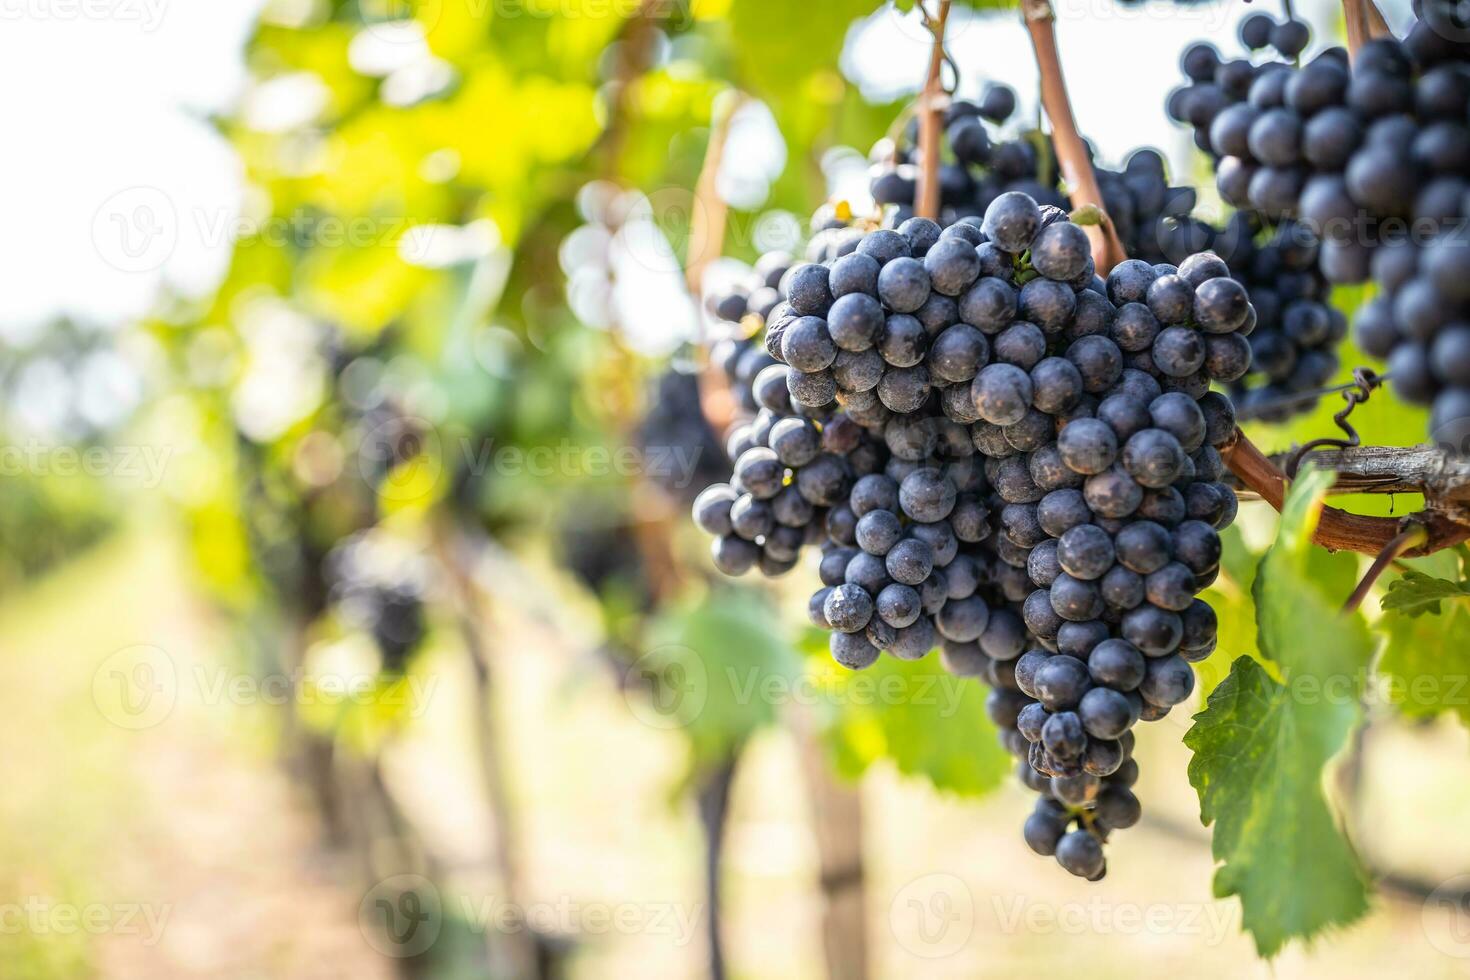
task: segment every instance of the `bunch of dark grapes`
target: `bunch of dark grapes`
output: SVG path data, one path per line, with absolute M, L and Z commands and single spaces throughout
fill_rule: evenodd
M 1246 285 L 1258 310 L 1258 330 L 1250 337 L 1254 353 L 1252 376 L 1234 387 L 1242 411 L 1277 422 L 1316 403 L 1310 394 L 1328 383 L 1338 368 L 1336 349 L 1346 332 L 1346 319 L 1328 304 L 1331 283 L 1322 269 L 1333 262 L 1331 244 L 1324 250 L 1317 227 L 1292 219 L 1307 175 L 1299 147 L 1284 146 L 1304 130 L 1300 114 L 1315 112 L 1347 81 L 1347 54 L 1339 48 L 1329 49 L 1303 69 L 1279 60 L 1256 65 L 1245 59 L 1222 60 L 1214 47 L 1200 42 L 1185 50 L 1180 64 L 1191 83 L 1170 96 L 1170 115 L 1195 127 L 1196 141 L 1214 160 L 1218 190 L 1224 200 L 1240 209 L 1218 233 L 1214 248 L 1226 257 L 1236 278 Z M 1241 21 L 1240 41 L 1253 51 L 1272 46 L 1281 57 L 1295 60 L 1310 39 L 1305 25 L 1292 20 L 1277 22 L 1258 12 Z
M 426 629 L 423 577 L 412 564 L 386 558 L 384 548 L 372 532 L 361 532 L 339 542 L 327 555 L 323 562 L 324 576 L 329 588 L 329 602 L 340 618 L 350 626 L 363 630 L 372 638 L 380 653 L 383 671 L 402 674 L 409 657 L 425 639 Z
M 939 644 L 946 668 L 991 684 L 987 706 L 1027 783 L 1043 796 L 1025 831 L 1030 846 L 1085 878 L 1101 877 L 1106 836 L 1138 819 L 1131 726 L 1162 717 L 1194 688 L 1191 663 L 1210 654 L 1215 642 L 1214 613 L 1194 596 L 1214 578 L 1220 556 L 1219 530 L 1233 519 L 1236 503 L 1216 450 L 1234 432 L 1234 407 L 1210 385 L 1236 381 L 1248 370 L 1255 314 L 1246 292 L 1214 254 L 1193 255 L 1177 267 L 1130 260 L 1100 280 L 1083 229 L 1022 193 L 1004 193 L 979 221 L 967 217 L 945 228 L 922 218 L 845 239 L 837 254 L 789 269 L 767 322 L 765 348 L 777 360 L 754 379 L 757 414 L 732 433 L 733 479 L 705 490 L 694 504 L 694 522 L 714 536 L 714 563 L 727 573 L 790 571 L 807 543 L 819 547 L 821 587 L 808 607 L 839 663 L 861 670 L 882 654 L 918 660 Z
M 1005 86 L 991 85 L 979 103 L 956 99 L 946 111 L 943 143 L 954 160 L 940 164 L 941 221 L 945 226 L 967 217 L 979 217 L 1000 194 L 1019 190 L 1044 205 L 1064 207 L 1069 203 L 1060 192 L 1055 153 L 1046 134 L 1032 131 L 1010 141 L 997 138 L 988 124 L 1002 124 L 1015 110 L 1015 94 Z M 1096 168 L 1105 207 L 1130 255 L 1152 261 L 1177 260 L 1202 249 L 1201 236 L 1191 215 L 1197 200 L 1193 188 L 1169 186 L 1162 157 L 1154 149 L 1141 149 L 1130 156 L 1121 172 Z M 894 207 L 886 222 L 891 228 L 913 216 L 921 158 L 919 149 L 895 152 L 886 140 L 874 148 L 873 196 L 877 205 Z M 916 124 L 910 126 L 909 141 L 916 139 Z
M 1316 242 L 1317 268 L 1328 283 L 1353 283 L 1374 279 L 1379 293 L 1356 315 L 1356 338 L 1363 351 L 1387 360 L 1393 386 L 1405 401 L 1432 406 L 1431 429 L 1436 432 L 1470 416 L 1470 256 L 1463 228 L 1470 185 L 1470 45 L 1461 29 L 1450 30 L 1455 7 L 1437 4 L 1417 7 L 1420 17 L 1403 40 L 1381 39 L 1366 43 L 1351 65 L 1341 49 L 1330 49 L 1303 67 L 1222 62 L 1209 46 L 1195 45 L 1184 53 L 1183 69 L 1195 82 L 1171 96 L 1170 113 L 1195 125 L 1197 142 L 1216 157 L 1217 184 L 1224 199 L 1273 219 L 1296 218 L 1296 239 Z M 1288 374 L 1291 347 L 1304 377 L 1325 365 L 1325 358 L 1307 356 L 1312 347 L 1288 336 L 1284 342 L 1267 341 L 1258 366 L 1275 380 Z M 1304 306 L 1281 330 L 1290 335 L 1338 335 L 1341 323 L 1314 306 Z
M 1318 392 L 1334 378 L 1340 364 L 1337 349 L 1347 332 L 1347 318 L 1328 302 L 1331 285 L 1321 273 L 1317 260 L 1319 245 L 1315 235 L 1295 221 L 1286 220 L 1268 228 L 1263 241 L 1255 242 L 1255 214 L 1243 211 L 1235 213 L 1217 238 L 1217 248 L 1230 266 L 1231 274 L 1245 286 L 1256 311 L 1257 324 L 1249 339 L 1252 350 L 1251 374 L 1232 385 L 1234 399 L 1242 414 L 1270 421 L 1282 421 L 1315 405 Z
M 1187 258 L 1178 268 L 1129 260 L 1112 271 L 1105 287 L 1115 309 L 1109 335 L 1128 367 L 1098 390 L 1091 413 L 1062 418 L 1054 445 L 1060 464 L 1052 480 L 1023 495 L 1001 514 L 1012 542 L 1031 547 L 1027 568 L 1037 589 L 1023 606 L 1027 630 L 1042 643 L 1019 659 L 1013 671 L 1018 688 L 993 715 L 997 723 L 1011 722 L 1028 748 L 1022 779 L 1043 795 L 1025 828 L 1026 841 L 1041 854 L 1053 854 L 1072 873 L 1095 879 L 1106 870 L 1101 846 L 1111 831 L 1136 823 L 1141 808 L 1130 789 L 1138 770 L 1130 758 L 1132 725 L 1161 718 L 1194 690 L 1193 664 L 1214 650 L 1216 626 L 1213 610 L 1195 595 L 1214 580 L 1222 551 L 1218 531 L 1233 520 L 1236 498 L 1220 481 L 1222 466 L 1217 450 L 1234 432 L 1234 410 L 1228 398 L 1208 390 L 1210 381 L 1233 382 L 1247 369 L 1254 314 L 1248 295 L 1220 258 L 1208 253 Z M 984 407 L 990 391 L 982 376 L 976 381 L 977 403 Z M 1033 399 L 1045 389 L 1033 382 Z
M 1178 262 L 1189 255 L 1208 249 L 1213 236 L 1213 230 L 1191 215 L 1198 201 L 1194 188 L 1169 186 L 1163 157 L 1153 148 L 1135 150 L 1128 158 L 1122 171 L 1112 171 L 1094 166 L 1106 212 L 1117 230 L 1128 255 L 1152 263 Z
M 648 396 L 647 407 L 634 435 L 634 443 L 643 458 L 642 471 L 666 492 L 687 503 L 698 488 L 728 477 L 730 468 L 723 458 L 721 440 L 706 418 L 701 402 L 701 394 L 698 376 L 674 366 L 664 370 L 654 381 Z M 692 472 L 686 471 L 686 464 L 692 464 Z
M 754 400 L 753 382 L 757 374 L 775 361 L 764 349 L 760 340 L 767 318 L 782 301 L 780 288 L 783 278 L 794 263 L 792 256 L 782 250 L 761 255 L 745 282 L 736 283 L 730 290 L 709 297 L 708 308 L 713 316 L 729 325 L 724 334 L 710 346 L 710 359 L 729 382 L 741 409 L 749 413 L 756 413 L 760 407 Z
M 1431 406 L 1430 432 L 1460 442 L 1455 433 L 1470 416 L 1470 241 L 1464 226 L 1470 214 L 1470 132 L 1465 113 L 1470 101 L 1470 44 L 1448 39 L 1470 37 L 1462 27 L 1452 35 L 1432 27 L 1449 11 L 1428 9 L 1403 41 L 1375 40 L 1361 48 L 1353 68 L 1343 132 L 1351 147 L 1340 173 L 1314 174 L 1303 193 L 1301 211 L 1309 220 L 1329 222 L 1350 214 L 1358 228 L 1370 229 L 1342 247 L 1352 260 L 1342 277 L 1374 279 L 1379 293 L 1355 315 L 1355 338 L 1363 351 L 1386 360 L 1394 392 L 1409 403 Z
M 1193 127 L 1196 146 L 1217 158 L 1239 155 L 1218 147 L 1213 131 L 1217 119 L 1242 115 L 1239 105 L 1261 110 L 1281 106 L 1287 81 L 1292 77 L 1292 66 L 1310 41 L 1310 32 L 1305 23 L 1293 20 L 1274 22 L 1269 15 L 1258 13 L 1246 17 L 1240 24 L 1240 41 L 1252 51 L 1271 48 L 1282 58 L 1255 64 L 1248 58 L 1223 59 L 1215 46 L 1203 41 L 1191 45 L 1183 51 L 1179 64 L 1187 83 L 1170 93 L 1166 105 L 1169 117 Z M 1316 59 L 1346 64 L 1346 52 L 1335 47 Z M 1222 194 L 1226 181 L 1222 176 Z
M 1001 139 L 994 130 L 1016 112 L 1016 93 L 1005 85 L 991 84 L 978 102 L 958 99 L 951 102 L 945 113 L 943 146 L 951 159 L 942 160 L 938 169 L 942 223 L 948 225 L 966 216 L 981 216 L 992 201 L 1007 191 L 1021 191 L 1044 203 L 1061 206 L 1055 160 L 1044 135 L 1034 131 L 1011 139 Z M 908 148 L 896 148 L 886 139 L 872 149 L 873 168 L 871 191 L 876 204 L 897 207 L 892 223 L 899 224 L 913 216 L 922 154 L 916 145 L 918 129 L 916 120 L 907 129 Z

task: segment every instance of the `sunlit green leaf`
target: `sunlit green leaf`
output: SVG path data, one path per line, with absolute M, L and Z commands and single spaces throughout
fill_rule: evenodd
M 1259 616 L 1258 651 L 1270 668 L 1245 656 L 1236 660 L 1229 675 L 1212 693 L 1184 740 L 1194 754 L 1189 777 L 1200 796 L 1202 822 L 1214 825 L 1212 852 L 1221 863 L 1215 878 L 1215 894 L 1241 898 L 1244 925 L 1262 955 L 1273 956 L 1291 939 L 1307 939 L 1360 917 L 1367 909 L 1367 878 L 1322 792 L 1323 770 L 1361 719 L 1360 695 L 1373 643 L 1359 617 L 1343 615 L 1337 602 L 1310 579 L 1311 538 L 1332 475 L 1308 470 L 1295 482 L 1285 504 L 1277 540 L 1262 560 L 1252 591 Z

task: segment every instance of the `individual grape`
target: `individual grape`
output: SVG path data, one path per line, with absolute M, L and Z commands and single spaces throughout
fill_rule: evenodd
M 739 576 L 750 570 L 760 558 L 761 552 L 757 545 L 748 540 L 732 534 L 714 538 L 712 545 L 712 558 L 715 565 L 722 573 L 733 576 Z
M 715 484 L 705 489 L 697 496 L 693 506 L 693 513 L 695 524 L 707 533 L 718 537 L 730 534 L 733 529 L 731 514 L 732 505 L 739 496 L 734 489 L 724 484 Z
M 989 241 L 1008 253 L 1019 254 L 1030 247 L 1041 225 L 1041 214 L 1034 200 L 1021 192 L 1008 192 L 999 196 L 987 209 L 981 230 Z
M 924 257 L 924 267 L 936 291 L 947 296 L 959 296 L 975 282 L 980 274 L 980 260 L 974 248 L 968 243 L 955 238 L 937 241 Z
M 928 363 L 932 375 L 940 380 L 956 384 L 970 382 L 989 359 L 989 344 L 984 334 L 970 325 L 961 323 L 951 326 L 936 337 L 928 353 Z
M 1180 656 L 1167 656 L 1148 660 L 1145 677 L 1138 690 L 1145 701 L 1158 707 L 1167 708 L 1185 701 L 1193 691 L 1195 678 L 1192 668 Z
M 1183 622 L 1177 614 L 1149 604 L 1144 604 L 1124 614 L 1121 625 L 1123 637 L 1149 657 L 1165 656 L 1177 648 L 1183 633 Z
M 888 551 L 885 560 L 885 566 L 889 576 L 898 582 L 910 585 L 918 585 L 926 579 L 934 568 L 934 549 L 926 542 L 912 538 L 901 541 Z
M 1072 421 L 1062 428 L 1057 438 L 1057 446 L 1064 464 L 1075 473 L 1089 475 L 1102 473 L 1112 466 L 1118 452 L 1117 437 L 1111 428 L 1101 420 L 1084 418 Z
M 1056 816 L 1038 811 L 1031 814 L 1025 822 L 1023 832 L 1024 838 L 1028 846 L 1036 853 L 1043 856 L 1051 856 L 1055 854 L 1059 843 L 1066 831 L 1066 824 L 1064 820 Z
M 781 280 L 781 290 L 795 316 L 810 315 L 820 316 L 825 313 L 832 300 L 828 279 L 828 270 L 819 264 L 811 263 L 790 267 Z
M 1091 524 L 1082 524 L 1067 531 L 1058 539 L 1057 556 L 1060 567 L 1069 575 L 1078 579 L 1089 580 L 1098 579 L 1112 566 L 1114 559 L 1114 547 L 1112 537 L 1101 528 Z
M 862 670 L 873 665 L 880 656 L 880 650 L 871 643 L 862 632 L 835 632 L 830 635 L 829 646 L 832 657 L 840 665 L 853 670 Z
M 1068 871 L 1077 876 L 1090 879 L 1101 873 L 1105 864 L 1101 845 L 1092 834 L 1084 830 L 1075 830 L 1065 834 L 1055 846 L 1055 852 L 1059 864 Z
M 962 321 L 973 326 L 987 334 L 997 333 L 1013 321 L 1018 307 L 1018 293 L 1011 285 L 999 278 L 989 276 L 982 278 L 959 298 L 958 311 Z
M 825 601 L 823 609 L 824 615 L 833 628 L 848 633 L 859 632 L 866 627 L 874 612 L 873 598 L 860 586 L 852 584 L 844 584 L 834 588 Z
M 928 344 L 928 335 L 923 326 L 914 316 L 896 314 L 888 317 L 878 340 L 877 348 L 882 358 L 887 364 L 902 368 L 911 368 L 923 361 Z
M 1035 324 L 1019 320 L 997 335 L 992 343 L 994 361 L 1018 367 L 1028 372 L 1041 362 L 1046 355 L 1048 344 L 1047 338 Z
M 1078 718 L 1087 735 L 1101 739 L 1116 739 L 1131 728 L 1138 720 L 1138 711 L 1128 697 L 1111 687 L 1101 686 L 1091 688 L 1082 697 L 1078 706 Z M 1145 668 L 1145 681 L 1148 674 Z
M 1092 684 L 1086 667 L 1078 658 L 1062 655 L 1057 655 L 1049 658 L 1036 668 L 1034 684 L 1037 698 L 1049 711 L 1058 711 L 1076 708 Z
M 1108 639 L 1097 644 L 1090 653 L 1087 661 L 1089 672 L 1094 682 L 1116 691 L 1127 692 L 1135 689 L 1143 680 L 1146 664 L 1143 655 L 1132 644 L 1120 639 Z
M 1187 457 L 1175 436 L 1161 429 L 1145 428 L 1132 435 L 1124 446 L 1121 458 L 1123 466 L 1130 476 L 1142 486 L 1150 488 L 1162 488 L 1175 482 L 1184 470 Z
M 971 389 L 977 410 L 982 419 L 997 425 L 1008 425 L 1019 421 L 1025 416 L 1034 396 L 1031 380 L 1027 372 L 1011 364 L 996 363 L 984 367 L 975 378 Z
M 1035 238 L 1030 249 L 1032 263 L 1037 272 L 1048 279 L 1063 282 L 1074 280 L 1086 269 L 1091 258 L 1090 244 L 1084 231 L 1078 225 L 1068 222 L 1056 222 L 1044 228 Z

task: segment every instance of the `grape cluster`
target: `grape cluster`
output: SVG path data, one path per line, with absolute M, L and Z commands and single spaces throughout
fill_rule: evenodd
M 1249 338 L 1252 350 L 1252 373 L 1232 386 L 1233 397 L 1242 413 L 1269 421 L 1283 421 L 1295 413 L 1309 409 L 1317 402 L 1315 393 L 1332 380 L 1340 364 L 1337 349 L 1348 331 L 1347 318 L 1328 302 L 1331 286 L 1317 264 L 1319 244 L 1314 234 L 1293 220 L 1281 221 L 1267 230 L 1263 241 L 1255 241 L 1256 214 L 1243 211 L 1235 213 L 1219 237 L 1217 246 L 1231 268 L 1231 274 L 1246 287 L 1257 315 L 1257 326 Z
M 1162 156 L 1152 148 L 1141 148 L 1128 156 L 1123 171 L 1111 171 L 1094 165 L 1104 208 L 1115 227 L 1128 255 L 1152 263 L 1176 263 L 1186 257 L 1209 248 L 1213 230 L 1191 215 L 1198 201 L 1194 188 L 1169 186 Z
M 755 413 L 761 408 L 755 401 L 753 383 L 757 374 L 775 361 L 765 350 L 759 340 L 767 318 L 782 301 L 779 288 L 783 278 L 794 263 L 792 256 L 783 251 L 774 251 L 761 256 L 746 281 L 733 284 L 732 288 L 709 298 L 708 307 L 713 317 L 732 325 L 711 347 L 710 358 L 727 380 L 742 410 L 748 413 Z
M 707 420 L 702 407 L 699 380 L 695 374 L 670 366 L 653 380 L 646 403 L 647 407 L 633 434 L 633 443 L 645 459 L 644 472 L 666 492 L 685 501 L 697 488 L 729 476 L 729 467 L 722 458 L 720 438 Z M 671 457 L 693 461 L 693 473 L 678 472 L 666 462 Z M 731 370 L 739 374 L 738 355 Z
M 1193 127 L 1196 145 L 1219 160 L 1228 157 L 1251 161 L 1241 123 L 1246 131 L 1262 112 L 1285 105 L 1287 84 L 1296 74 L 1292 66 L 1311 39 L 1306 24 L 1293 20 L 1274 22 L 1269 15 L 1258 13 L 1245 17 L 1240 26 L 1240 40 L 1253 51 L 1272 47 L 1282 60 L 1268 60 L 1256 65 L 1249 58 L 1223 59 L 1215 45 L 1200 41 L 1184 49 L 1179 65 L 1188 82 L 1171 92 L 1165 105 L 1170 118 Z M 1231 203 L 1244 204 L 1247 194 L 1226 194 L 1247 186 L 1255 170 L 1233 164 L 1220 169 L 1232 171 L 1231 176 L 1217 174 L 1222 192 Z M 1346 50 L 1331 47 L 1312 63 L 1346 67 Z M 1277 155 L 1268 154 L 1257 162 L 1266 166 L 1287 167 L 1291 162 L 1276 163 Z M 1262 191 L 1288 179 L 1274 174 L 1261 180 Z M 1244 178 L 1234 171 L 1246 170 Z
M 1450 40 L 1427 20 L 1420 20 L 1403 41 L 1380 39 L 1363 46 L 1354 65 L 1343 125 L 1345 144 L 1341 171 L 1316 173 L 1303 191 L 1301 210 L 1305 218 L 1325 223 L 1363 215 L 1373 222 L 1366 235 L 1357 231 L 1340 249 L 1351 258 L 1339 275 L 1355 281 L 1372 277 L 1379 293 L 1356 313 L 1354 335 L 1364 352 L 1387 360 L 1389 378 L 1397 395 L 1410 403 L 1431 406 L 1430 432 L 1447 434 L 1470 418 L 1470 246 L 1464 223 L 1470 215 L 1470 132 L 1465 113 L 1470 100 L 1470 44 Z M 1470 37 L 1462 27 L 1454 37 Z
M 1060 177 L 1049 135 L 1033 131 L 1011 140 L 998 140 L 985 123 L 1000 124 L 1015 111 L 1015 94 L 1006 86 L 992 85 L 978 104 L 958 99 L 946 110 L 944 143 L 955 161 L 940 164 L 941 220 L 946 226 L 966 217 L 979 217 L 1000 194 L 1018 190 L 1045 205 L 1064 207 L 1068 202 L 1060 191 Z M 1104 206 L 1129 254 L 1153 262 L 1176 260 L 1203 249 L 1197 223 L 1189 217 L 1197 202 L 1193 188 L 1169 186 L 1162 156 L 1154 149 L 1140 149 L 1130 156 L 1121 172 L 1095 166 Z M 918 150 L 895 152 L 886 140 L 873 148 L 874 167 L 872 191 L 876 204 L 895 207 L 888 223 L 896 225 L 913 216 L 921 158 Z
M 1305 176 L 1299 150 L 1284 149 L 1281 144 L 1304 129 L 1299 113 L 1311 110 L 1338 83 L 1346 79 L 1347 54 L 1335 47 L 1301 70 L 1282 61 L 1222 60 L 1214 47 L 1200 42 L 1185 50 L 1180 65 L 1191 83 L 1172 94 L 1168 108 L 1174 119 L 1194 125 L 1196 143 L 1213 158 L 1221 198 L 1240 209 L 1223 228 L 1213 230 L 1212 247 L 1226 257 L 1234 276 L 1246 285 L 1258 312 L 1258 329 L 1252 334 L 1253 374 L 1233 387 L 1241 409 L 1251 415 L 1278 422 L 1316 403 L 1308 394 L 1324 386 L 1338 370 L 1336 348 L 1346 333 L 1346 319 L 1326 302 L 1332 286 L 1321 266 L 1322 244 L 1315 227 L 1293 220 Z M 1259 12 L 1242 20 L 1239 39 L 1252 51 L 1270 47 L 1285 58 L 1296 59 L 1310 38 L 1305 25 L 1295 21 L 1278 22 Z
M 1009 191 L 1021 191 L 1046 204 L 1061 205 L 1054 157 L 1043 134 L 1033 131 L 1008 140 L 998 137 L 993 130 L 1012 116 L 1016 108 L 1016 93 L 1005 85 L 990 84 L 978 102 L 954 99 L 945 111 L 943 145 L 953 159 L 941 161 L 938 170 L 942 222 L 947 225 L 965 217 L 982 215 L 992 200 Z M 897 148 L 886 138 L 873 147 L 870 156 L 873 162 L 871 190 L 876 205 L 896 208 L 895 225 L 912 217 L 923 156 L 917 146 L 918 124 L 913 120 L 906 131 L 909 148 Z
M 1431 428 L 1436 431 L 1470 415 L 1470 256 L 1464 231 L 1470 175 L 1470 44 L 1465 31 L 1443 29 L 1453 7 L 1415 4 L 1420 17 L 1402 41 L 1388 38 L 1365 43 L 1351 66 L 1341 49 L 1330 49 L 1303 67 L 1221 60 L 1211 47 L 1196 44 L 1185 52 L 1181 66 L 1193 82 L 1170 98 L 1170 114 L 1196 126 L 1196 140 L 1216 158 L 1217 185 L 1223 198 L 1274 220 L 1294 219 L 1295 257 L 1315 250 L 1317 271 L 1330 284 L 1375 280 L 1379 292 L 1356 316 L 1355 336 L 1363 351 L 1386 360 L 1397 394 L 1408 402 L 1432 406 Z M 1281 309 L 1279 329 L 1261 333 L 1257 366 L 1288 394 L 1326 368 L 1325 346 L 1341 333 L 1341 323 L 1319 302 Z
M 416 562 L 395 555 L 393 547 L 386 547 L 376 532 L 366 531 L 352 535 L 335 545 L 322 562 L 332 608 L 347 625 L 363 630 L 372 638 L 380 653 L 383 671 L 402 674 L 409 657 L 422 643 L 426 635 L 424 575 Z
M 948 670 L 989 682 L 988 708 L 1027 783 L 1043 796 L 1025 831 L 1030 846 L 1083 877 L 1101 877 L 1103 840 L 1137 820 L 1131 726 L 1162 717 L 1193 690 L 1192 667 L 1215 646 L 1215 616 L 1195 594 L 1213 580 L 1220 556 L 1219 530 L 1233 520 L 1236 504 L 1216 450 L 1234 432 L 1233 404 L 1210 385 L 1237 381 L 1248 370 L 1255 314 L 1247 293 L 1214 254 L 1193 255 L 1176 267 L 1130 259 L 1100 280 L 1083 229 L 1019 192 L 996 198 L 980 221 L 968 216 L 947 227 L 919 218 L 824 245 L 822 260 L 789 268 L 767 321 L 764 349 L 775 359 L 752 383 L 759 411 L 731 434 L 734 478 L 706 489 L 694 504 L 694 521 L 712 536 L 715 565 L 727 573 L 787 573 L 807 544 L 819 547 L 821 587 L 808 608 L 839 663 L 861 670 L 886 652 L 902 659 L 921 659 L 937 644 Z

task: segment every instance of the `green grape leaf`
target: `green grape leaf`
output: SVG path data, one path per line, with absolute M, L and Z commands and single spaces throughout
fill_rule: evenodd
M 1457 582 L 1434 577 L 1415 570 L 1407 570 L 1400 579 L 1390 583 L 1381 604 L 1384 611 L 1396 611 L 1410 617 L 1417 617 L 1426 613 L 1437 616 L 1441 614 L 1442 601 L 1470 597 L 1470 581 Z
M 854 672 L 835 664 L 828 653 L 824 634 L 812 630 L 802 647 L 809 653 L 808 666 L 823 718 L 825 738 L 838 773 L 855 780 L 880 760 L 889 760 L 901 774 L 926 779 L 936 790 L 966 797 L 980 797 L 1002 785 L 1014 766 L 985 710 L 986 687 L 976 680 L 952 676 L 943 668 L 936 653 L 914 663 L 884 655 L 870 669 Z
M 1423 616 L 1395 611 L 1387 613 L 1380 625 L 1388 637 L 1376 667 L 1387 686 L 1382 695 L 1403 716 L 1415 718 L 1433 717 L 1444 711 L 1453 711 L 1465 724 L 1470 725 L 1470 605 L 1452 602 L 1441 616 Z
M 1340 597 L 1325 594 L 1310 575 L 1313 565 L 1311 538 L 1332 475 L 1310 470 L 1296 480 L 1285 504 L 1277 540 L 1261 561 L 1252 591 L 1259 618 L 1257 644 L 1261 661 L 1242 656 L 1233 663 L 1228 677 L 1215 688 L 1184 740 L 1193 753 L 1188 776 L 1200 797 L 1202 823 L 1214 825 L 1212 852 L 1220 863 L 1214 881 L 1215 895 L 1241 898 L 1244 928 L 1251 933 L 1261 956 L 1275 956 L 1291 939 L 1307 939 L 1358 919 L 1368 908 L 1368 880 L 1351 845 L 1342 832 L 1322 790 L 1322 771 L 1361 719 L 1360 688 L 1373 645 L 1361 618 L 1339 612 Z
M 1384 685 L 1380 696 L 1406 718 L 1428 718 L 1450 710 L 1466 724 L 1470 724 L 1470 603 L 1455 601 L 1470 593 L 1461 550 L 1447 549 L 1428 556 L 1405 560 L 1404 572 L 1391 571 L 1385 577 L 1388 591 L 1382 602 L 1384 614 L 1377 625 L 1387 638 L 1376 667 Z

